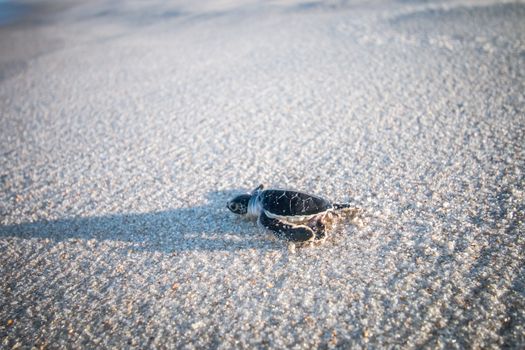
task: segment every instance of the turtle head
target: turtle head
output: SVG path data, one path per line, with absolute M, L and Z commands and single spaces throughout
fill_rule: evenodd
M 228 209 L 234 213 L 242 215 L 247 214 L 248 210 L 248 205 L 252 195 L 248 194 L 243 194 L 237 196 L 228 202 L 227 205 Z

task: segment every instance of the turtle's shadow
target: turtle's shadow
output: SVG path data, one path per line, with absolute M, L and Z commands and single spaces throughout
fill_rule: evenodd
M 4 226 L 0 226 L 0 237 L 14 237 L 26 239 L 38 238 L 47 239 L 54 243 L 71 240 L 88 240 L 124 242 L 127 249 L 168 252 L 193 251 L 235 251 L 245 249 L 278 249 L 279 245 L 260 232 L 253 224 L 241 219 L 228 211 L 226 204 L 228 199 L 242 191 L 231 190 L 212 192 L 208 194 L 208 203 L 204 205 L 170 210 L 146 213 L 116 214 L 91 217 L 78 217 L 48 221 L 44 220 Z

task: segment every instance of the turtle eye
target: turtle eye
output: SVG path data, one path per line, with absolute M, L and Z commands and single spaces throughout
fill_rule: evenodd
M 230 203 L 228 207 L 229 207 L 230 210 L 234 212 L 237 211 L 239 206 L 238 203 L 232 202 L 234 203 Z

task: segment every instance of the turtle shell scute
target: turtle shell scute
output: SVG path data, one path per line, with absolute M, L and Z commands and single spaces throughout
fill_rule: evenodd
M 318 214 L 332 208 L 332 204 L 327 200 L 321 197 L 316 196 L 301 192 L 286 190 L 265 190 L 260 195 L 260 200 L 263 208 L 274 215 L 283 216 L 301 216 Z

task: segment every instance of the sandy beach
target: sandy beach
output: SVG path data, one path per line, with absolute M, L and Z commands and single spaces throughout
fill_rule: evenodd
M 22 2 L 25 13 L 0 25 L 0 348 L 313 349 L 521 349 L 525 348 L 525 2 L 488 1 L 198 1 L 95 1 Z M 262 185 L 298 189 L 340 202 L 350 202 L 363 209 L 362 224 L 346 222 L 336 228 L 323 245 L 295 247 L 229 212 L 225 203 L 236 195 Z

